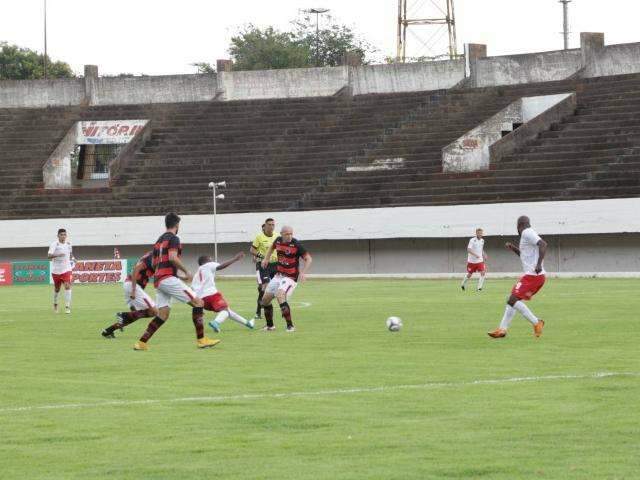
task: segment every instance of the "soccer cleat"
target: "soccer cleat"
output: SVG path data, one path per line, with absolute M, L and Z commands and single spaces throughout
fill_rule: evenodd
M 291 333 L 295 332 L 295 327 L 292 325 L 286 327 L 286 331 L 287 333 Z
M 213 320 L 208 323 L 211 328 L 217 333 L 219 333 L 221 330 L 221 326 L 217 321 Z
M 59 313 L 59 309 L 57 304 L 54 304 L 53 307 L 54 313 Z
M 254 319 L 249 319 L 251 320 L 248 320 L 246 324 L 245 324 L 247 328 L 252 329 L 256 328 L 255 327 L 255 323 Z
M 487 333 L 490 337 L 495 338 L 502 338 L 506 337 L 507 333 L 507 331 L 503 329 L 499 328 L 495 330 Z
M 65 314 L 71 314 L 71 310 L 69 306 L 66 306 L 65 309 Z
M 149 350 L 149 347 L 148 347 L 146 342 L 141 341 L 137 341 L 134 345 L 133 349 L 139 351 L 145 351 Z
M 269 332 L 274 331 L 276 330 L 275 326 L 264 326 L 262 329 L 262 331 Z
M 464 285 L 461 285 L 462 292 L 463 291 L 465 291 L 466 290 Z
M 482 291 L 482 288 L 478 288 L 477 291 Z
M 536 324 L 533 326 L 534 332 L 535 337 L 540 337 L 542 334 L 545 323 L 544 320 L 540 319 L 539 319 L 537 324 Z
M 209 348 L 214 346 L 221 342 L 217 339 L 210 339 L 206 337 L 197 340 L 197 347 L 202 349 L 205 348 Z
M 101 333 L 102 337 L 106 339 L 114 339 L 116 338 L 113 332 L 108 332 L 105 328 Z
M 259 314 L 256 314 L 252 319 L 254 322 L 258 320 L 261 320 L 262 318 L 263 317 Z

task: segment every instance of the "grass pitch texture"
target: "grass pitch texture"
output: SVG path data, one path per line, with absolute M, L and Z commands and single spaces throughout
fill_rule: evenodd
M 252 332 L 228 320 L 220 335 L 206 334 L 223 342 L 213 349 L 197 350 L 189 307 L 175 304 L 170 321 L 152 338 L 148 353 L 131 350 L 149 319 L 140 320 L 110 341 L 98 334 L 124 309 L 121 286 L 77 286 L 73 293 L 73 315 L 52 313 L 50 287 L 0 287 L 0 477 L 4 479 L 203 479 L 515 479 L 632 479 L 640 476 L 640 304 L 637 280 L 551 279 L 529 305 L 547 323 L 542 338 L 535 340 L 530 324 L 517 315 L 507 338 L 491 341 L 485 333 L 498 325 L 512 281 L 488 279 L 483 292 L 476 292 L 474 279 L 463 293 L 457 281 L 361 280 L 311 280 L 298 288 L 291 302 L 297 332 L 288 335 L 276 310 L 276 333 Z M 218 284 L 234 309 L 249 318 L 254 314 L 255 283 L 220 279 Z M 387 332 L 384 320 L 391 315 L 401 316 L 405 325 L 400 333 Z

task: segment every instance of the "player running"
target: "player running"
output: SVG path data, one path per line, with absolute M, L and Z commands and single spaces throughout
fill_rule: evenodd
M 276 272 L 277 258 L 277 254 L 274 250 L 266 268 L 262 268 L 262 261 L 267 251 L 273 243 L 276 237 L 274 233 L 275 226 L 275 222 L 273 218 L 268 218 L 262 226 L 262 233 L 258 234 L 250 247 L 250 251 L 256 264 L 256 272 L 258 287 L 258 293 L 256 313 L 253 320 L 259 320 L 261 316 L 262 303 L 261 303 L 264 292 L 269 282 L 274 276 Z
M 145 290 L 150 278 L 154 275 L 152 260 L 153 251 L 150 251 L 137 261 L 131 274 L 127 276 L 123 286 L 125 301 L 131 310 L 127 312 L 116 313 L 116 317 L 118 321 L 105 329 L 101 333 L 104 338 L 115 338 L 114 333 L 116 329 L 120 330 L 141 318 L 154 317 L 158 315 L 158 311 L 154 302 Z
M 219 314 L 209 324 L 215 332 L 220 332 L 222 323 L 229 317 L 244 326 L 250 329 L 254 328 L 254 320 L 247 320 L 229 308 L 228 304 L 222 294 L 217 290 L 215 282 L 216 272 L 224 269 L 236 262 L 240 260 L 245 256 L 244 252 L 240 252 L 231 259 L 221 264 L 213 261 L 211 257 L 206 255 L 200 256 L 198 260 L 199 268 L 193 279 L 192 286 L 196 294 L 204 303 L 204 307 L 194 307 L 192 311 L 193 321 L 203 323 L 204 310 L 216 312 Z
M 174 213 L 168 213 L 165 218 L 166 232 L 158 238 L 153 248 L 152 261 L 154 272 L 154 283 L 157 293 L 157 301 L 158 315 L 152 319 L 143 335 L 134 346 L 134 350 L 148 350 L 147 342 L 160 327 L 169 319 L 171 300 L 176 299 L 193 307 L 202 307 L 204 303 L 182 280 L 190 281 L 193 277 L 181 261 L 182 249 L 181 244 L 177 235 L 180 223 L 180 217 Z M 221 341 L 210 339 L 204 336 L 204 326 L 201 318 L 199 323 L 194 320 L 198 348 L 206 348 L 214 346 Z M 184 276 L 178 278 L 178 271 L 184 272 Z
M 312 263 L 312 257 L 298 240 L 293 237 L 293 229 L 289 226 L 283 226 L 280 233 L 266 253 L 262 263 L 263 268 L 267 267 L 271 256 L 274 251 L 278 254 L 277 273 L 269 283 L 264 293 L 262 302 L 265 313 L 266 325 L 262 330 L 269 331 L 276 330 L 273 321 L 273 308 L 271 303 L 275 295 L 280 307 L 282 315 L 287 324 L 286 331 L 294 333 L 295 329 L 291 317 L 291 312 L 288 301 L 296 287 L 298 282 L 304 282 L 306 274 Z M 304 266 L 301 271 L 298 264 L 301 257 L 304 261 Z
M 483 229 L 479 227 L 476 231 L 476 235 L 469 240 L 467 250 L 468 254 L 467 265 L 467 273 L 463 278 L 461 285 L 461 288 L 464 292 L 466 282 L 470 279 L 475 272 L 479 272 L 480 276 L 478 281 L 477 290 L 481 292 L 485 279 L 485 272 L 486 274 L 485 262 L 488 258 L 484 251 Z
M 61 286 L 64 285 L 65 293 L 65 313 L 70 315 L 71 311 L 72 285 L 72 273 L 73 267 L 72 262 L 76 262 L 72 250 L 72 245 L 67 239 L 67 231 L 63 228 L 59 228 L 57 235 L 58 239 L 51 244 L 48 251 L 48 257 L 51 261 L 51 270 L 54 286 L 53 308 L 55 313 L 58 313 L 58 299 Z
M 545 273 L 543 262 L 547 248 L 547 244 L 533 229 L 530 224 L 530 219 L 526 216 L 520 216 L 517 221 L 517 229 L 520 236 L 519 248 L 509 242 L 505 243 L 506 248 L 512 251 L 520 257 L 524 274 L 513 288 L 507 304 L 503 318 L 498 329 L 487 333 L 492 338 L 504 338 L 517 310 L 533 325 L 534 335 L 540 337 L 544 327 L 544 321 L 536 317 L 525 304 L 524 301 L 529 300 L 542 288 L 545 282 Z

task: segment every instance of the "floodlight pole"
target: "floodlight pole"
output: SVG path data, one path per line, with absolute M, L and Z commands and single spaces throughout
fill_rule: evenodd
M 312 9 L 302 10 L 306 13 L 311 13 L 316 15 L 316 67 L 320 67 L 320 62 L 319 47 L 320 43 L 319 34 L 319 15 L 326 13 L 330 11 L 330 9 L 324 8 L 310 8 Z
M 218 257 L 218 253 L 217 230 L 217 198 L 222 200 L 225 198 L 224 194 L 217 194 L 217 190 L 216 187 L 226 187 L 226 181 L 222 181 L 220 182 L 211 182 L 207 185 L 212 189 L 213 205 L 213 217 L 214 239 L 214 259 L 217 263 Z
M 46 80 L 48 77 L 47 53 L 47 0 L 44 0 L 44 79 Z
M 563 32 L 564 46 L 564 50 L 569 50 L 569 36 L 568 13 L 568 4 L 573 0 L 559 0 L 559 3 L 562 3 L 563 7 Z

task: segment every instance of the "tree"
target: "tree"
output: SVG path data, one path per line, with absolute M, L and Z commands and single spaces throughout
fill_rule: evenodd
M 234 70 L 255 70 L 276 69 L 305 67 L 310 65 L 310 53 L 307 46 L 298 42 L 293 33 L 289 32 L 280 32 L 271 27 L 262 30 L 253 25 L 249 25 L 231 39 L 231 44 L 229 51 L 234 61 Z
M 40 79 L 44 78 L 44 55 L 29 49 L 20 47 L 3 42 L 0 42 L 0 80 L 13 80 Z M 71 68 L 67 63 L 59 61 L 53 63 L 47 55 L 47 73 L 48 78 L 74 78 L 75 76 Z
M 293 22 L 292 31 L 280 31 L 270 27 L 262 29 L 250 24 L 232 37 L 229 51 L 234 62 L 234 70 L 259 70 L 309 67 L 317 65 L 322 66 L 338 66 L 346 52 L 353 52 L 360 57 L 362 62 L 366 63 L 366 55 L 375 51 L 371 45 L 359 39 L 350 27 L 339 24 L 329 17 L 329 26 L 320 29 L 317 36 L 315 19 L 307 16 Z M 193 65 L 199 68 L 199 73 L 210 73 L 206 68 L 208 64 L 202 62 Z
M 193 66 L 197 68 L 197 73 L 200 74 L 215 74 L 216 72 L 216 67 L 208 63 L 204 62 L 195 62 L 197 63 L 192 63 L 191 66 Z

